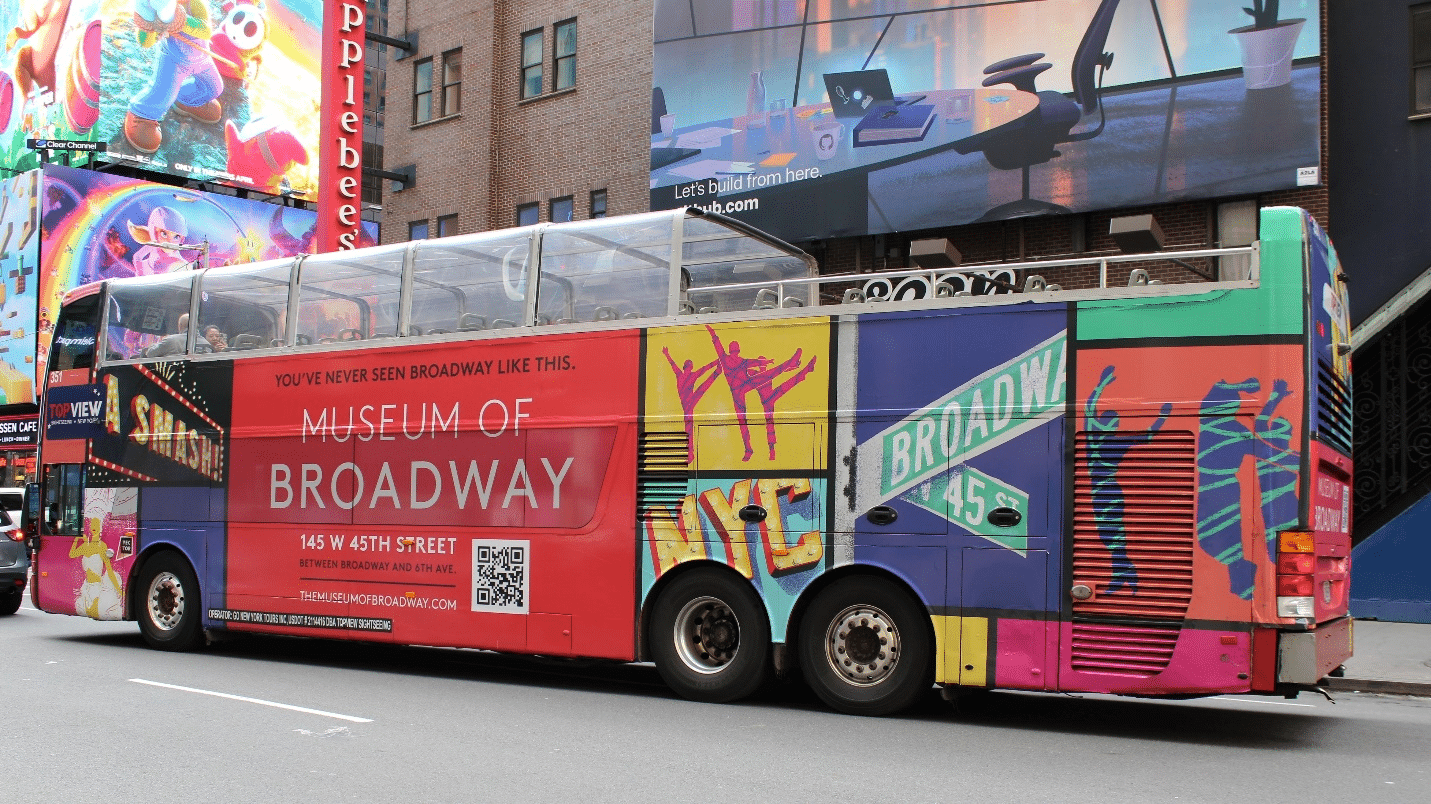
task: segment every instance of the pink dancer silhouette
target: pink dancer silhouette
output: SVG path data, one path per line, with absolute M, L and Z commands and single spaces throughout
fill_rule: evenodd
M 662 350 L 676 377 L 677 390 L 683 410 L 688 449 L 687 463 L 693 461 L 693 445 L 694 441 L 693 416 L 696 406 L 703 395 L 720 375 L 717 359 L 695 370 L 693 361 L 689 360 L 684 361 L 684 366 L 678 366 L 666 346 Z M 716 369 L 702 382 L 701 375 L 711 369 Z
M 731 340 L 728 350 L 712 327 L 706 325 L 718 354 L 721 368 L 730 389 L 745 450 L 743 461 L 749 461 L 753 454 L 747 417 L 746 398 L 752 391 L 758 395 L 764 414 L 770 460 L 774 460 L 776 453 L 776 432 L 773 417 L 775 403 L 792 388 L 805 379 L 813 369 L 818 358 L 814 357 L 795 374 L 776 387 L 776 378 L 800 365 L 802 350 L 798 348 L 790 358 L 777 365 L 763 355 L 752 358 L 741 358 L 739 341 Z

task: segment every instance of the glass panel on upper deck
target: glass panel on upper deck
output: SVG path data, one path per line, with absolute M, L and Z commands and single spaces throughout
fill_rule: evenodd
M 106 355 L 108 360 L 135 359 L 179 354 L 184 351 L 192 290 L 197 274 L 188 270 L 174 273 L 152 275 L 116 281 L 109 284 Z
M 641 318 L 666 315 L 671 281 L 670 259 L 674 216 L 670 211 L 576 222 L 551 226 L 544 230 L 541 249 L 537 325 Z
M 330 342 L 395 336 L 397 332 L 403 265 L 407 243 L 362 250 L 361 257 L 354 257 L 352 252 L 336 252 L 305 258 L 300 271 L 300 292 L 296 342 L 300 344 Z
M 289 258 L 246 265 L 213 269 L 203 274 L 200 281 L 199 334 L 196 350 L 202 352 L 206 344 L 211 346 L 216 339 L 207 336 L 209 327 L 214 327 L 223 335 L 227 350 L 234 351 L 271 348 L 284 345 L 286 341 L 286 320 L 290 277 L 295 260 Z
M 689 286 L 682 300 L 682 312 L 725 312 L 767 308 L 808 306 L 812 304 L 814 285 L 796 285 L 780 287 L 779 281 L 814 277 L 814 270 L 804 257 L 705 217 L 689 217 L 684 221 L 682 265 L 689 278 Z M 719 288 L 732 285 L 746 287 Z
M 526 271 L 530 253 L 531 229 L 519 229 L 421 242 L 415 253 L 410 321 L 415 335 L 519 326 L 523 321 L 526 301 Z

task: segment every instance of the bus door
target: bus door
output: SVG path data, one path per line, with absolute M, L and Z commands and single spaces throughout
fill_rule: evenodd
M 35 599 L 44 611 L 82 615 L 101 620 L 119 620 L 124 618 L 124 578 L 115 568 L 114 561 L 133 552 L 133 534 L 105 534 L 103 515 L 86 518 L 84 507 L 84 466 L 80 464 L 55 464 L 44 467 L 42 490 L 42 518 L 40 524 L 40 548 L 37 553 Z

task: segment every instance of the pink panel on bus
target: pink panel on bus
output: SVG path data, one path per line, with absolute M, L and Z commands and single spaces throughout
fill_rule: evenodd
M 1048 661 L 1049 656 L 1057 656 L 1054 638 L 1057 633 L 1056 624 L 1040 620 L 998 619 L 996 628 L 995 686 L 1003 688 L 1041 690 L 1051 687 L 1055 680 Z
M 1216 694 L 1248 691 L 1250 687 L 1250 635 L 1244 632 L 1185 629 L 1178 632 L 1174 648 L 1165 668 L 1155 674 L 1075 669 L 1073 652 L 1074 623 L 1061 623 L 1060 668 L 1059 688 L 1066 690 L 1127 694 Z M 1128 631 L 1137 631 L 1136 627 L 1130 625 Z

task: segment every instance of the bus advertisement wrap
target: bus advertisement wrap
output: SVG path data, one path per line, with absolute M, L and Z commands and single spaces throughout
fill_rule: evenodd
M 686 210 L 484 233 L 234 268 L 112 280 L 71 296 L 41 411 L 51 428 L 41 445 L 46 513 L 32 593 L 42 609 L 116 618 L 127 587 L 152 590 L 133 615 L 151 646 L 196 649 L 213 629 L 652 662 L 670 686 L 693 700 L 738 700 L 792 656 L 814 692 L 841 712 L 887 715 L 928 694 L 930 685 L 1165 696 L 1296 693 L 1348 658 L 1351 459 L 1334 441 L 1351 416 L 1317 368 L 1347 323 L 1334 252 L 1303 210 L 1264 209 L 1259 245 L 1216 255 L 1252 258 L 1252 279 L 1173 285 L 1117 285 L 990 295 L 867 298 L 824 288 L 812 260 L 735 222 Z M 904 270 L 866 281 L 908 281 Z M 1089 264 L 1147 261 L 1143 254 Z
M 747 3 L 656 0 L 650 147 L 651 209 L 694 206 L 729 214 L 792 242 L 932 228 L 1058 212 L 1081 212 L 1286 189 L 1320 182 L 1320 0 L 1283 0 L 1280 25 L 1255 30 L 1242 4 L 1217 0 L 1156 4 L 1102 0 L 1007 0 L 1003 2 L 855 3 Z

